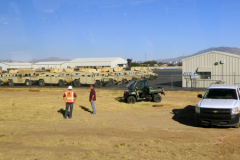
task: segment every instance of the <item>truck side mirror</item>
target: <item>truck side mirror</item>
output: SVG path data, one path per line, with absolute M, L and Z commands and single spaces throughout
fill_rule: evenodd
M 197 96 L 198 98 L 202 98 L 202 94 L 198 94 Z

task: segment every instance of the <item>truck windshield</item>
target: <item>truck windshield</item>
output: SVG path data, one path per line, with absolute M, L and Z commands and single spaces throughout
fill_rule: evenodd
M 236 91 L 235 89 L 208 89 L 205 94 L 203 98 L 208 99 L 236 99 L 237 101 L 237 96 Z

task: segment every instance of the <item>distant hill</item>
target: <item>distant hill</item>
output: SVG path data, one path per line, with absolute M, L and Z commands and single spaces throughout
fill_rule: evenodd
M 42 59 L 34 59 L 28 62 L 36 63 L 39 62 L 44 62 L 49 61 L 47 62 L 52 61 L 68 61 L 71 59 L 65 59 L 57 57 L 48 57 L 50 58 Z M 5 59 L 7 60 L 0 60 L 0 62 L 8 62 L 13 61 L 9 59 Z
M 178 62 L 185 58 L 186 58 L 197 55 L 207 52 L 212 51 L 218 51 L 222 52 L 231 53 L 236 55 L 240 55 L 240 48 L 233 47 L 235 48 L 229 47 L 210 47 L 212 48 L 205 49 L 197 52 L 191 55 L 186 56 L 182 56 L 174 58 L 162 59 L 158 59 L 157 62 L 173 62 L 178 61 Z
M 42 59 L 33 59 L 32 62 L 35 63 L 40 62 L 53 61 L 70 61 L 70 59 L 64 59 L 57 57 L 48 57 L 50 58 Z

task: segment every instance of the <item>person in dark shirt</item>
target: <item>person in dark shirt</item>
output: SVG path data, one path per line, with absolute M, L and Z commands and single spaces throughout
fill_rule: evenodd
M 92 114 L 96 114 L 96 109 L 95 108 L 94 101 L 96 101 L 96 95 L 93 85 L 90 85 L 90 89 L 92 89 L 90 91 L 89 100 L 91 104 L 92 108 L 93 109 Z

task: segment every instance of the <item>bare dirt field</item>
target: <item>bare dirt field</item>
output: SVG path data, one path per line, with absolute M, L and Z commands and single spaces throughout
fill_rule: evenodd
M 168 91 L 160 103 L 146 102 L 138 102 L 134 104 L 126 104 L 122 98 L 124 91 L 96 89 L 97 97 L 96 105 L 97 115 L 90 114 L 91 107 L 88 101 L 89 89 L 78 89 L 74 90 L 78 96 L 77 100 L 74 106 L 72 119 L 64 119 L 63 114 L 65 110 L 65 105 L 62 98 L 65 89 L 41 89 L 37 88 L 27 89 L 17 89 L 1 88 L 0 93 L 1 97 L 0 102 L 1 115 L 0 120 L 0 160 L 11 159 L 25 160 L 58 159 L 131 159 L 137 160 L 142 159 L 229 159 L 240 159 L 240 130 L 233 128 L 211 128 L 195 127 L 194 118 L 194 107 L 199 100 L 196 95 L 204 92 L 177 91 Z

